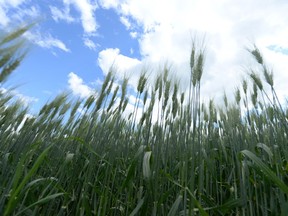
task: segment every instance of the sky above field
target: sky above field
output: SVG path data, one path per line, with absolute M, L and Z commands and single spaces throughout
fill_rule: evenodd
M 112 64 L 116 69 L 116 75 L 119 81 L 125 76 L 130 78 L 131 89 L 137 85 L 137 80 L 142 70 L 146 70 L 151 80 L 156 76 L 166 62 L 171 66 L 172 78 L 180 84 L 183 92 L 188 84 L 189 76 L 189 59 L 192 41 L 196 41 L 200 49 L 205 45 L 206 53 L 205 64 L 202 85 L 202 98 L 220 100 L 225 90 L 228 95 L 233 95 L 235 88 L 241 84 L 241 80 L 246 77 L 250 67 L 254 68 L 255 64 L 246 49 L 255 43 L 261 51 L 269 67 L 274 71 L 276 88 L 281 98 L 287 97 L 288 75 L 288 0 L 220 0 L 216 1 L 212 0 L 0 0 L 0 30 L 9 31 L 23 23 L 37 20 L 38 24 L 25 34 L 31 45 L 31 49 L 26 59 L 2 88 L 7 88 L 11 86 L 19 86 L 14 93 L 27 104 L 31 104 L 34 111 L 56 95 L 64 91 L 69 91 L 77 97 L 86 98 L 92 93 L 94 89 L 99 89 L 104 76 Z M 133 90 L 130 96 L 133 102 Z

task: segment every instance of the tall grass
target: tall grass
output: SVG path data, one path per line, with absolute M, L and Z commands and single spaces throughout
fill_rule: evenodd
M 224 96 L 224 107 L 218 108 L 212 100 L 207 104 L 201 103 L 201 80 L 204 62 L 204 51 L 192 46 L 190 63 L 191 75 L 191 84 L 187 94 L 179 91 L 179 85 L 170 79 L 169 68 L 164 67 L 153 85 L 148 86 L 146 73 L 141 74 L 138 85 L 135 105 L 130 117 L 124 116 L 128 104 L 127 91 L 128 79 L 124 78 L 121 86 L 112 91 L 115 80 L 112 69 L 108 74 L 97 96 L 93 95 L 83 101 L 74 101 L 66 94 L 61 94 L 42 108 L 37 115 L 27 118 L 28 110 L 8 92 L 1 91 L 0 96 L 0 183 L 0 215 L 6 215 L 166 215 L 284 215 L 288 210 L 287 161 L 288 157 L 287 142 L 287 108 L 280 103 L 274 88 L 273 75 L 264 62 L 259 50 L 255 47 L 249 51 L 261 67 L 261 71 L 252 71 L 249 76 L 251 81 L 243 81 L 242 89 L 238 88 L 235 93 L 235 101 L 229 101 Z M 22 50 L 18 37 L 14 33 L 1 38 L 1 56 L 1 84 L 11 73 L 3 72 L 8 65 L 14 64 L 6 60 L 9 54 L 17 61 L 22 60 L 22 55 L 18 56 L 13 53 L 13 40 L 17 45 L 17 52 Z M 81 106 L 83 112 L 77 112 Z M 158 117 L 153 117 L 154 113 L 158 113 Z M 136 120 L 140 114 L 140 121 Z

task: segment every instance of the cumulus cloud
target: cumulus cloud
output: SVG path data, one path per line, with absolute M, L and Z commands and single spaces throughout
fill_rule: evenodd
M 100 51 L 99 53 L 98 60 L 98 64 L 104 73 L 106 75 L 111 67 L 115 68 L 116 75 L 118 79 L 122 79 L 125 76 L 129 78 L 130 79 L 130 83 L 134 88 L 137 84 L 137 81 L 141 71 L 141 67 L 143 66 L 143 62 L 137 59 L 128 57 L 124 55 L 121 54 L 119 49 L 117 48 L 110 48 Z
M 81 22 L 85 33 L 88 34 L 94 34 L 96 31 L 98 26 L 96 22 L 95 13 L 96 8 L 97 10 L 97 4 L 95 0 L 95 2 L 90 0 L 63 0 L 65 7 L 69 8 L 71 4 L 72 5 L 73 5 L 75 9 L 79 11 L 80 15 Z
M 141 63 L 138 59 L 128 57 L 121 54 L 120 55 L 120 50 L 117 48 L 109 48 L 104 50 L 103 50 L 100 52 L 99 53 L 98 61 L 99 65 L 103 71 L 103 72 L 107 74 L 111 66 L 113 66 L 118 69 L 117 70 L 125 72 L 137 66 Z
M 68 76 L 68 81 L 69 89 L 73 91 L 72 92 L 73 94 L 78 96 L 82 98 L 86 98 L 93 94 L 93 90 L 87 85 L 85 85 L 82 79 L 76 74 L 72 72 L 70 72 Z
M 83 27 L 86 33 L 93 33 L 96 31 L 97 27 L 97 25 L 96 20 L 94 16 L 94 12 L 96 9 L 97 8 L 96 5 L 90 4 L 92 3 L 88 0 L 74 0 L 74 3 L 76 7 L 77 7 L 81 14 L 81 19 Z
M 103 0 L 98 3 L 105 8 L 113 8 L 122 17 L 128 17 L 143 30 L 139 31 L 131 30 L 130 35 L 138 39 L 142 61 L 150 62 L 154 62 L 166 60 L 175 64 L 181 80 L 188 85 L 186 77 L 189 72 L 189 58 L 192 38 L 196 38 L 201 41 L 204 35 L 207 49 L 206 64 L 202 82 L 203 86 L 204 97 L 221 97 L 225 88 L 227 93 L 233 91 L 238 84 L 242 77 L 246 75 L 243 67 L 251 64 L 251 59 L 244 47 L 256 43 L 269 63 L 271 61 L 275 74 L 275 82 L 279 91 L 283 91 L 285 85 L 284 81 L 287 77 L 286 72 L 288 68 L 288 55 L 283 52 L 277 52 L 267 48 L 273 44 L 285 51 L 288 47 L 288 28 L 287 30 L 288 17 L 286 14 L 288 10 L 288 5 L 286 1 L 256 0 L 252 2 L 248 0 L 237 0 L 233 1 L 223 0 L 219 1 L 207 0 L 199 1 L 183 0 L 180 5 L 178 0 L 172 0 L 168 1 L 162 0 L 157 1 L 151 0 L 142 1 L 138 0 L 114 1 L 115 0 L 105 1 Z M 127 24 L 123 18 L 122 22 L 127 28 Z M 115 54 L 115 51 L 110 50 L 110 55 Z M 159 8 L 164 8 L 160 12 Z

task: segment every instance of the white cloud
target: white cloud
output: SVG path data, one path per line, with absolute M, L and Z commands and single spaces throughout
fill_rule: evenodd
M 12 7 L 16 7 L 28 1 L 26 0 L 1 0 L 0 2 L 0 6 L 3 5 L 1 6 L 6 6 L 6 7 L 10 6 Z
M 39 5 L 31 5 L 31 0 L 0 0 L 0 23 L 6 30 L 15 25 L 15 23 L 22 23 L 28 20 L 35 20 L 42 16 L 41 11 Z M 44 35 L 38 31 L 27 31 L 24 35 L 27 39 L 41 47 L 50 49 L 53 48 L 57 48 L 63 50 L 61 51 L 70 52 L 69 48 L 65 44 L 65 43 L 49 34 Z
M 70 11 L 70 7 L 73 6 L 80 14 L 80 18 L 82 25 L 85 35 L 84 33 L 83 41 L 84 45 L 90 49 L 95 51 L 98 45 L 93 42 L 89 37 L 90 36 L 94 36 L 98 27 L 95 16 L 95 11 L 97 8 L 97 3 L 90 0 L 63 0 L 64 5 L 64 9 L 61 10 L 56 7 L 52 6 L 50 6 L 50 10 L 52 14 L 53 19 L 57 22 L 60 20 L 64 20 L 68 23 L 74 22 L 77 20 L 71 16 Z
M 96 20 L 95 13 L 96 10 L 98 6 L 97 5 L 97 1 L 95 0 L 63 0 L 64 7 L 62 10 L 54 6 L 50 6 L 50 10 L 52 15 L 52 18 L 56 21 L 63 20 L 69 23 L 77 21 L 76 17 L 72 17 L 70 13 L 71 6 L 73 6 L 80 14 L 80 20 L 85 33 L 85 34 L 89 35 L 93 35 L 95 34 L 98 27 Z
M 22 7 L 24 4 L 29 2 L 31 0 L 1 0 L 0 3 L 0 25 L 6 27 L 8 26 L 8 24 L 16 21 L 20 21 L 22 22 L 26 20 L 28 18 L 32 19 L 38 17 L 40 13 L 37 7 L 35 6 L 26 7 Z M 15 12 L 13 14 L 9 14 L 12 8 Z
M 137 59 L 128 57 L 121 54 L 120 55 L 120 51 L 118 48 L 112 49 L 113 48 L 109 48 L 99 52 L 98 61 L 98 63 L 100 67 L 106 75 L 111 67 L 111 66 L 115 69 L 117 79 L 121 79 L 125 76 L 129 78 L 130 84 L 134 87 L 138 86 L 137 85 L 138 78 L 141 72 L 141 68 L 143 65 L 143 63 Z
M 30 6 L 32 7 L 23 8 L 19 8 L 19 9 L 16 13 L 11 16 L 11 17 L 13 21 L 16 20 L 21 21 L 19 22 L 24 22 L 27 18 L 32 19 L 36 19 L 40 17 L 40 12 L 39 8 L 35 6 Z
M 94 43 L 91 39 L 84 37 L 83 41 L 85 46 L 89 48 L 90 49 L 95 51 L 98 45 Z
M 31 103 L 39 102 L 38 101 L 39 99 L 35 97 L 28 96 L 21 93 L 17 90 L 13 90 L 7 89 L 1 86 L 0 87 L 0 93 L 3 94 L 7 94 L 8 92 L 12 94 L 11 95 L 15 96 L 16 98 L 26 106 L 31 105 Z
M 71 23 L 75 21 L 75 20 L 70 14 L 70 8 L 66 6 L 63 10 L 58 9 L 57 7 L 51 6 L 50 5 L 50 9 L 52 16 L 52 17 L 57 23 L 59 20 L 63 20 L 67 22 L 67 23 Z
M 88 86 L 84 84 L 82 79 L 74 73 L 72 72 L 70 72 L 68 76 L 68 81 L 69 89 L 71 89 L 74 95 L 80 96 L 82 98 L 86 98 L 93 94 L 93 93 L 92 89 Z
M 120 19 L 121 22 L 126 28 L 127 29 L 129 30 L 131 28 L 131 24 L 128 18 L 123 16 L 121 16 Z
M 1 4 L 0 7 L 0 25 L 2 26 L 6 26 L 9 22 L 10 19 L 8 18 L 4 10 L 5 9 L 1 7 Z
M 39 102 L 38 101 L 39 99 L 37 98 L 25 95 L 22 95 L 24 94 L 17 92 L 19 91 L 14 91 L 16 97 L 26 106 L 30 106 L 32 102 L 33 103 Z
M 83 28 L 86 34 L 92 34 L 96 32 L 98 25 L 97 27 L 96 19 L 94 15 L 95 10 L 97 9 L 97 3 L 90 0 L 63 0 L 64 3 L 66 7 L 67 7 L 72 4 L 80 13 L 81 15 L 81 20 Z
M 119 0 L 99 0 L 99 3 L 103 8 L 108 9 L 113 8 L 117 8 L 117 7 L 119 4 Z
M 118 48 L 112 49 L 114 48 L 109 48 L 104 50 L 103 50 L 100 52 L 99 53 L 98 61 L 99 65 L 105 74 L 107 74 L 111 66 L 114 66 L 117 70 L 118 71 L 126 71 L 140 64 L 140 61 L 136 59 L 130 58 L 121 54 L 120 55 L 120 50 Z
M 138 34 L 137 32 L 130 32 L 130 35 L 133 39 L 137 38 Z
M 36 32 L 30 33 L 32 32 L 26 32 L 24 35 L 30 40 L 34 43 L 41 47 L 50 49 L 51 48 L 56 48 L 61 49 L 61 50 L 66 52 L 70 52 L 69 48 L 60 40 L 56 38 L 54 38 L 49 34 L 48 34 L 44 36 L 39 33 L 40 32 Z
M 105 74 L 107 74 L 110 68 L 114 63 L 116 59 L 117 56 L 119 55 L 120 51 L 119 49 L 115 49 L 109 48 L 110 49 L 102 50 L 103 51 L 99 52 L 98 63 L 100 67 Z
M 222 0 L 216 2 L 212 0 L 193 1 L 189 0 L 183 0 L 180 5 L 178 0 L 160 0 L 156 1 L 152 0 L 144 0 L 146 1 L 135 0 L 115 1 L 111 0 L 107 2 L 103 0 L 98 3 L 105 8 L 114 8 L 121 17 L 127 17 L 143 29 L 143 33 L 134 31 L 130 33 L 131 37 L 137 37 L 139 42 L 140 50 L 142 57 L 142 61 L 151 62 L 159 62 L 167 60 L 175 65 L 179 77 L 183 80 L 184 84 L 188 85 L 189 64 L 189 60 L 192 38 L 198 35 L 198 39 L 205 35 L 207 51 L 206 64 L 202 84 L 203 96 L 208 97 L 221 97 L 225 88 L 227 93 L 235 90 L 235 86 L 240 84 L 241 77 L 246 75 L 242 68 L 251 62 L 250 57 L 244 47 L 254 42 L 262 51 L 268 62 L 272 63 L 274 68 L 276 85 L 279 86 L 279 91 L 284 91 L 287 78 L 286 72 L 288 68 L 288 55 L 271 51 L 267 47 L 272 45 L 281 46 L 283 50 L 288 48 L 288 31 L 287 27 L 288 19 L 287 13 L 288 9 L 287 1 L 256 0 L 252 1 L 246 0 L 236 0 L 234 1 Z M 109 54 L 113 54 L 112 49 Z

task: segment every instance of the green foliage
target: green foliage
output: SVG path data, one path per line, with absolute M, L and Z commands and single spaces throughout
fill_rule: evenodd
M 115 80 L 112 69 L 108 74 L 98 95 L 93 95 L 82 102 L 70 100 L 68 94 L 61 94 L 41 109 L 38 115 L 28 118 L 28 111 L 19 103 L 10 102 L 14 97 L 8 92 L 0 92 L 0 214 L 9 215 L 189 215 L 284 215 L 287 210 L 287 181 L 288 161 L 287 138 L 287 111 L 280 104 L 273 86 L 272 72 L 263 66 L 264 78 L 273 94 L 266 93 L 265 84 L 256 71 L 249 74 L 252 81 L 251 93 L 248 81 L 242 81 L 244 96 L 238 87 L 235 93 L 235 104 L 224 97 L 224 109 L 218 108 L 212 100 L 207 104 L 201 103 L 200 89 L 204 63 L 204 52 L 193 45 L 190 62 L 191 72 L 190 87 L 187 95 L 179 91 L 179 85 L 170 79 L 169 68 L 165 67 L 156 80 L 152 88 L 147 85 L 147 77 L 143 72 L 139 79 L 135 105 L 130 117 L 125 116 L 127 103 L 128 79 L 124 77 L 122 85 L 112 90 Z M 18 40 L 24 30 L 19 30 L 2 38 L 0 45 L 7 44 L 1 50 L 1 69 L 6 68 L 16 59 L 21 48 L 20 44 L 14 46 L 11 41 Z M 259 50 L 255 48 L 251 51 L 258 64 L 265 65 Z M 9 76 L 1 73 L 3 82 Z M 247 95 L 251 95 L 253 101 L 249 101 Z M 83 106 L 82 113 L 77 111 Z M 141 106 L 142 101 L 146 106 Z M 155 111 L 158 115 L 155 119 Z

